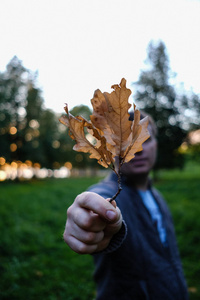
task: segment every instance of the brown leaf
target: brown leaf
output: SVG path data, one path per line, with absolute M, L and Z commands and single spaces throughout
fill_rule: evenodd
M 60 118 L 60 122 L 67 126 L 69 129 L 69 133 L 70 137 L 76 141 L 76 143 L 73 148 L 76 151 L 88 153 L 91 153 L 90 158 L 94 158 L 98 160 L 98 163 L 107 168 L 109 164 L 113 163 L 111 154 L 110 152 L 106 150 L 105 146 L 106 142 L 105 143 L 105 138 L 100 136 L 95 128 L 93 128 L 93 125 L 83 118 L 81 117 L 75 117 L 68 112 L 68 108 L 67 105 L 65 107 L 66 115 Z M 91 131 L 92 129 L 94 138 L 101 142 L 96 146 L 96 147 L 88 141 L 88 140 L 85 135 L 84 129 L 85 127 L 89 129 Z
M 78 117 L 78 119 L 82 120 L 84 123 L 84 127 L 86 127 L 88 132 L 91 134 L 96 141 L 95 149 L 96 149 L 101 156 L 101 159 L 99 163 L 105 167 L 105 161 L 106 163 L 106 167 L 112 163 L 114 163 L 112 156 L 112 154 L 107 149 L 106 145 L 106 141 L 105 137 L 100 135 L 99 131 L 94 127 L 92 123 L 89 122 L 82 117 Z
M 142 145 L 150 136 L 148 129 L 148 117 L 146 117 L 141 120 L 140 119 L 140 112 L 137 110 L 136 109 L 134 114 L 135 116 L 133 124 L 132 133 L 132 140 L 130 146 L 128 147 L 126 152 L 124 156 L 124 162 L 128 162 L 129 161 L 133 158 L 135 157 L 135 153 L 143 150 Z
M 123 77 L 119 85 L 114 85 L 111 87 L 115 90 L 110 93 L 103 93 L 99 90 L 96 90 L 91 101 L 93 108 L 93 113 L 90 117 L 91 122 L 86 120 L 82 117 L 79 116 L 75 117 L 70 114 L 67 106 L 65 107 L 66 115 L 60 118 L 61 123 L 65 124 L 69 129 L 69 136 L 77 142 L 72 149 L 79 151 L 91 153 L 90 158 L 95 158 L 102 166 L 107 167 L 114 164 L 113 163 L 117 155 L 119 157 L 121 162 L 127 162 L 135 156 L 135 153 L 142 150 L 142 143 L 150 136 L 147 128 L 148 124 L 148 119 L 146 118 L 140 121 L 140 111 L 134 108 L 134 121 L 129 120 L 130 115 L 128 111 L 131 106 L 128 101 L 128 99 L 131 93 L 130 89 L 126 89 L 126 81 Z M 96 142 L 96 144 L 90 143 L 86 137 L 84 129 L 87 128 L 88 132 L 92 135 Z
M 115 90 L 110 93 L 102 93 L 98 90 L 95 92 L 94 97 L 91 101 L 94 109 L 93 114 L 90 118 L 95 127 L 103 131 L 105 137 L 108 145 L 108 149 L 112 152 L 114 157 L 117 156 L 123 157 L 124 154 L 127 147 L 127 140 L 131 132 L 131 126 L 132 122 L 128 120 L 130 116 L 128 111 L 131 106 L 128 102 L 128 99 L 132 91 L 126 88 L 126 80 L 123 78 L 121 81 L 120 85 L 114 85 L 111 87 Z
M 101 136 L 105 136 L 106 138 L 107 143 L 111 145 L 115 145 L 114 141 L 112 139 L 112 130 L 108 124 L 106 117 L 106 113 L 108 110 L 108 108 L 105 96 L 104 95 L 100 90 L 96 90 L 94 93 L 93 99 L 91 101 L 93 108 L 93 113 L 90 117 L 92 124 L 96 127 L 99 132 L 99 133 Z
M 128 111 L 131 106 L 132 105 L 128 103 L 128 99 L 131 94 L 130 90 L 126 88 L 126 80 L 123 78 L 121 81 L 120 85 L 114 85 L 111 87 L 115 90 L 111 94 L 107 93 L 104 93 L 106 99 L 108 104 L 108 112 L 106 112 L 106 117 L 109 125 L 113 131 L 112 138 L 115 143 L 115 155 L 122 157 L 124 156 L 125 151 L 127 147 L 127 141 L 129 136 L 131 132 L 131 126 L 132 122 L 128 120 L 130 116 Z

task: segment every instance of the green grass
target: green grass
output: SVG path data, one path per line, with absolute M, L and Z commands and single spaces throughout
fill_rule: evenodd
M 184 270 L 188 285 L 191 291 L 190 299 L 200 299 L 200 166 L 191 164 L 187 166 L 184 171 L 176 170 L 168 172 L 161 172 L 159 181 L 155 184 L 166 200 L 173 216 L 177 238 L 179 248 Z
M 52 300 L 62 299 L 73 300 L 89 300 L 94 298 L 95 288 L 92 278 L 93 264 L 92 258 L 88 255 L 79 255 L 70 250 L 63 240 L 62 236 L 66 218 L 66 210 L 77 194 L 83 191 L 90 185 L 98 181 L 98 178 L 71 178 L 67 179 L 61 179 L 25 182 L 26 183 L 0 183 L 0 190 L 0 299 L 25 300 L 39 299 Z M 187 281 L 191 291 L 191 300 L 200 299 L 200 262 L 199 258 L 200 252 L 200 204 L 199 200 L 200 190 L 200 166 L 190 165 L 184 171 L 161 171 L 156 186 L 164 196 L 171 210 L 174 220 L 179 248 Z
M 66 209 L 70 205 L 77 194 L 85 190 L 90 184 L 95 183 L 98 179 L 87 178 L 77 179 L 53 180 L 31 182 L 16 184 L 9 184 L 5 183 L 1 185 L 0 200 L 0 230 L 1 234 L 0 241 L 0 299 L 52 299 L 50 300 L 59 299 L 90 299 L 94 298 L 94 284 L 92 280 L 92 274 L 93 270 L 92 259 L 90 256 L 81 256 L 71 251 L 64 242 L 62 236 L 66 219 Z

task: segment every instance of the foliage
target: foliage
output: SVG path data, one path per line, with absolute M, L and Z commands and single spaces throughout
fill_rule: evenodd
M 0 157 L 3 156 L 7 162 L 18 161 L 24 162 L 28 159 L 34 163 L 39 163 L 42 167 L 51 168 L 56 168 L 68 161 L 72 162 L 74 166 L 84 167 L 90 165 L 89 160 L 87 156 L 82 157 L 80 154 L 77 158 L 72 151 L 72 143 L 70 139 L 64 138 L 65 134 L 58 121 L 58 117 L 53 111 L 44 108 L 43 104 L 42 91 L 37 86 L 37 73 L 32 72 L 23 66 L 22 62 L 17 57 L 13 57 L 7 66 L 5 72 L 0 73 L 0 142 L 1 146 L 0 151 Z M 73 108 L 74 111 L 81 111 L 84 116 L 89 116 L 91 112 L 87 106 L 82 105 Z
M 198 129 L 199 129 L 200 123 L 200 118 L 199 120 L 200 112 L 200 96 L 199 94 L 195 94 L 192 90 L 185 92 L 187 91 L 182 90 L 181 92 L 177 92 L 176 101 L 176 105 L 178 106 L 178 110 L 180 115 L 177 117 L 182 128 L 183 128 L 188 131 L 192 131 Z
M 186 136 L 186 130 L 189 130 L 193 126 L 191 122 L 199 122 L 199 118 L 197 118 L 197 113 L 194 108 L 195 106 L 200 108 L 200 98 L 196 95 L 192 94 L 189 98 L 189 95 L 177 93 L 174 87 L 170 84 L 170 80 L 172 77 L 170 69 L 168 57 L 164 43 L 162 42 L 155 43 L 151 42 L 148 48 L 148 54 L 147 61 L 149 68 L 142 71 L 137 82 L 133 83 L 136 89 L 135 96 L 135 100 L 139 108 L 143 109 L 152 116 L 156 123 L 158 130 L 158 158 L 156 167 L 157 169 L 164 168 L 182 167 L 184 163 L 183 156 L 177 151 L 178 147 L 182 144 L 183 140 Z M 191 118 L 187 118 L 188 109 L 190 112 Z
M 38 129 L 39 125 L 38 120 L 40 117 L 42 110 L 43 101 L 40 89 L 35 87 L 36 74 L 33 74 L 23 66 L 21 61 L 16 57 L 14 57 L 8 64 L 5 72 L 1 74 L 0 89 L 0 120 L 1 124 L 0 141 L 3 146 L 0 155 L 5 157 L 7 161 L 28 159 L 33 153 L 37 154 L 36 150 L 38 146 L 38 139 L 39 133 Z M 37 162 L 37 155 L 36 160 Z
M 88 106 L 81 104 L 77 106 L 74 106 L 70 111 L 70 113 L 73 115 L 81 115 L 83 118 L 88 119 L 89 119 L 91 114 L 92 114 L 92 112 Z
M 75 196 L 83 191 L 90 185 L 97 182 L 100 178 L 70 178 L 63 180 L 55 180 L 35 181 L 19 184 L 1 183 L 0 228 L 1 232 L 0 247 L 0 299 L 22 300 L 29 299 L 40 299 L 55 300 L 59 299 L 84 300 L 94 298 L 95 288 L 92 278 L 93 268 L 93 259 L 89 256 L 81 256 L 75 253 L 64 243 L 62 238 L 66 217 L 66 209 L 73 201 Z M 191 291 L 190 300 L 196 300 L 200 298 L 199 272 L 200 268 L 199 258 L 200 246 L 199 232 L 200 224 L 199 216 L 200 212 L 199 198 L 200 190 L 199 182 L 200 178 L 200 167 L 196 163 L 188 166 L 184 172 L 177 170 L 159 172 L 159 180 L 156 185 L 166 199 L 173 215 L 180 252 L 188 285 Z
M 200 163 L 200 143 L 198 143 L 196 144 L 190 145 L 188 149 L 186 154 L 185 154 L 188 159 L 190 160 L 197 161 L 195 162 Z

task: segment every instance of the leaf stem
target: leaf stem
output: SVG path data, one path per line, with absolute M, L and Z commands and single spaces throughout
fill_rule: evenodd
M 118 189 L 116 193 L 109 201 L 110 203 L 114 200 L 115 200 L 117 196 L 118 196 L 122 189 L 121 182 L 121 170 L 120 170 L 123 163 L 123 161 L 121 157 L 119 155 L 119 160 L 118 171 L 115 170 L 115 167 L 113 170 L 116 174 L 118 178 Z

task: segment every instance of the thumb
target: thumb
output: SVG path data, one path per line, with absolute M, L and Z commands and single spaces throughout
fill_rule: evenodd
M 107 210 L 106 213 L 106 217 L 111 221 L 116 221 L 117 216 L 116 212 L 115 212 L 112 210 Z M 111 202 L 110 203 L 110 198 L 107 198 L 106 201 L 107 201 L 116 209 L 117 206 L 115 200 L 114 200 Z
M 107 198 L 106 200 L 109 201 L 113 206 L 114 207 L 116 208 L 117 206 L 116 202 L 117 201 L 113 200 L 110 202 L 111 198 Z

